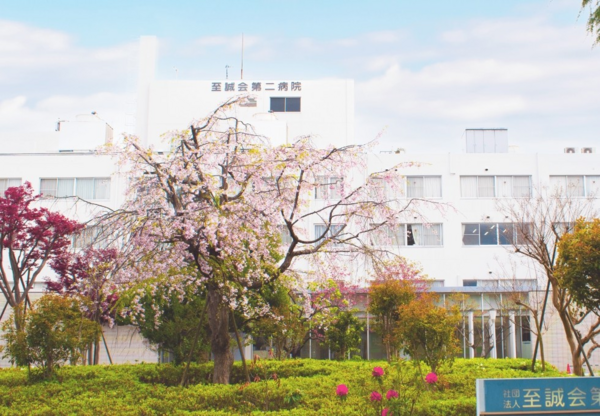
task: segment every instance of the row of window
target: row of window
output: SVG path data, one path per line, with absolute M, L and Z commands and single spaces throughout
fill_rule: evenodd
M 375 246 L 443 246 L 442 224 L 401 224 L 393 226 L 381 226 L 370 234 L 370 242 Z M 493 245 L 517 245 L 526 244 L 525 236 L 528 232 L 528 226 L 521 224 L 517 226 L 512 223 L 463 223 L 462 228 L 462 241 L 464 246 Z M 343 224 L 332 224 L 327 231 L 326 225 L 318 224 L 314 226 L 314 237 L 323 239 L 337 235 L 343 229 Z M 292 242 L 286 227 L 281 227 L 282 244 L 288 244 Z
M 511 176 L 460 176 L 460 189 L 462 198 L 523 198 L 530 197 L 532 193 L 531 176 L 519 175 Z M 550 190 L 558 190 L 563 196 L 580 197 L 600 196 L 600 176 L 570 175 L 566 176 L 550 176 Z M 407 176 L 404 194 L 409 198 L 442 198 L 442 183 L 441 176 Z M 318 178 L 319 186 L 315 194 L 315 199 L 335 199 L 341 196 L 340 184 L 343 178 L 322 176 Z M 388 193 L 385 183 L 382 179 L 372 178 L 369 184 L 374 195 L 378 193 L 382 195 Z
M 461 198 L 482 198 L 531 197 L 531 176 L 460 176 Z M 103 200 L 110 199 L 110 178 L 42 178 L 40 182 L 41 194 L 47 197 L 66 197 L 77 196 L 84 199 L 90 199 Z M 567 175 L 569 176 L 550 176 L 550 188 L 560 190 L 564 196 L 578 197 L 600 196 L 600 176 Z M 405 194 L 408 198 L 442 198 L 441 176 L 407 176 Z M 316 179 L 319 185 L 315 191 L 315 199 L 336 199 L 342 196 L 342 177 L 321 176 Z M 0 195 L 9 187 L 21 185 L 21 178 L 0 178 Z M 375 178 L 371 180 L 371 191 L 375 194 L 379 192 L 386 193 L 386 186 L 383 180 Z
M 111 178 L 42 178 L 40 181 L 40 193 L 45 197 L 71 197 L 76 196 L 88 200 L 106 200 L 110 199 L 110 190 Z M 5 190 L 9 187 L 20 186 L 22 182 L 21 178 L 0 178 L 0 195 L 3 195 Z

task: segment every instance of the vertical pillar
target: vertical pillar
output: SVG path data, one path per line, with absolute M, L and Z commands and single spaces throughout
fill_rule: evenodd
M 367 351 L 366 352 L 366 356 L 367 360 L 370 360 L 370 317 L 368 309 L 368 305 L 367 307 L 366 316 L 366 347 Z
M 516 358 L 516 324 L 515 311 L 510 311 L 509 314 L 509 358 Z
M 497 358 L 496 332 L 495 328 L 496 310 L 489 310 L 489 318 L 488 325 L 489 323 L 490 343 L 490 348 L 491 348 L 489 356 L 491 358 Z
M 469 353 L 469 358 L 475 358 L 475 350 L 473 346 L 474 344 L 474 312 L 469 310 L 468 315 L 468 331 Z

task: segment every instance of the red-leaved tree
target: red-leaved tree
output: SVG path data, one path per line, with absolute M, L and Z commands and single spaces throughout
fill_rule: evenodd
M 83 225 L 60 214 L 41 207 L 33 207 L 40 196 L 34 194 L 31 184 L 27 182 L 21 186 L 8 188 L 0 199 L 0 289 L 6 300 L 6 304 L 14 309 L 16 330 L 20 330 L 24 310 L 29 303 L 29 295 L 39 276 L 47 264 L 66 254 L 71 242 L 71 236 L 82 229 Z
M 100 324 L 112 326 L 114 322 L 114 307 L 118 298 L 117 287 L 114 282 L 114 274 L 118 267 L 118 251 L 113 248 L 103 248 L 97 249 L 89 246 L 87 249 L 75 254 L 66 253 L 62 256 L 55 258 L 51 265 L 60 278 L 56 281 L 50 281 L 46 283 L 49 291 L 68 296 L 83 296 L 90 301 L 86 314 L 89 319 Z M 93 364 L 99 364 L 100 340 L 98 339 L 88 348 L 88 363 Z

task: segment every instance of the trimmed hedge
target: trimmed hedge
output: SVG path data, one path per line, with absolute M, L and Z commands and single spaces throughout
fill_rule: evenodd
M 69 414 L 94 415 L 134 414 L 139 415 L 189 414 L 202 415 L 274 414 L 281 415 L 357 415 L 374 414 L 365 389 L 374 382 L 371 373 L 374 366 L 382 366 L 386 372 L 392 371 L 386 362 L 339 362 L 302 359 L 281 361 L 260 360 L 250 366 L 253 380 L 260 380 L 243 385 L 243 371 L 238 362 L 234 367 L 231 385 L 209 385 L 212 369 L 211 363 L 190 366 L 190 379 L 194 384 L 184 388 L 177 386 L 182 368 L 164 364 L 62 367 L 54 380 L 35 382 L 29 381 L 25 369 L 0 369 L 0 414 L 65 415 Z M 549 376 L 555 377 L 562 375 L 552 367 L 545 373 L 527 371 L 529 361 L 520 359 L 485 360 L 481 359 L 465 360 L 457 359 L 452 367 L 439 369 L 440 380 L 438 388 L 424 390 L 415 407 L 415 415 L 475 415 L 475 378 L 503 378 Z M 335 395 L 336 385 L 344 383 L 349 387 L 349 394 L 344 402 Z M 404 387 L 393 385 L 398 391 Z

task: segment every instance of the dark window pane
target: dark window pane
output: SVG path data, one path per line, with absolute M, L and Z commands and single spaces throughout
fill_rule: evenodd
M 499 236 L 499 244 L 504 245 L 512 245 L 514 242 L 514 228 L 513 224 L 506 223 L 504 224 L 498 224 Z
M 286 98 L 286 104 L 285 111 L 288 112 L 300 112 L 301 110 L 301 101 L 300 97 L 288 97 L 290 98 Z
M 479 245 L 479 224 L 463 224 L 463 245 Z
M 521 318 L 521 322 L 522 328 L 521 326 L 522 334 L 522 341 L 525 342 L 531 342 L 531 334 L 529 318 L 530 317 L 524 316 L 522 317 Z
M 477 286 L 477 280 L 463 280 L 463 286 L 466 287 L 473 287 Z
M 498 245 L 497 232 L 497 224 L 480 224 L 481 236 L 481 245 Z
M 415 241 L 413 232 L 412 225 L 408 224 L 407 227 L 407 245 L 409 245 L 410 246 L 415 245 Z
M 283 97 L 271 97 L 270 106 L 270 110 L 273 112 L 285 112 L 285 98 Z

